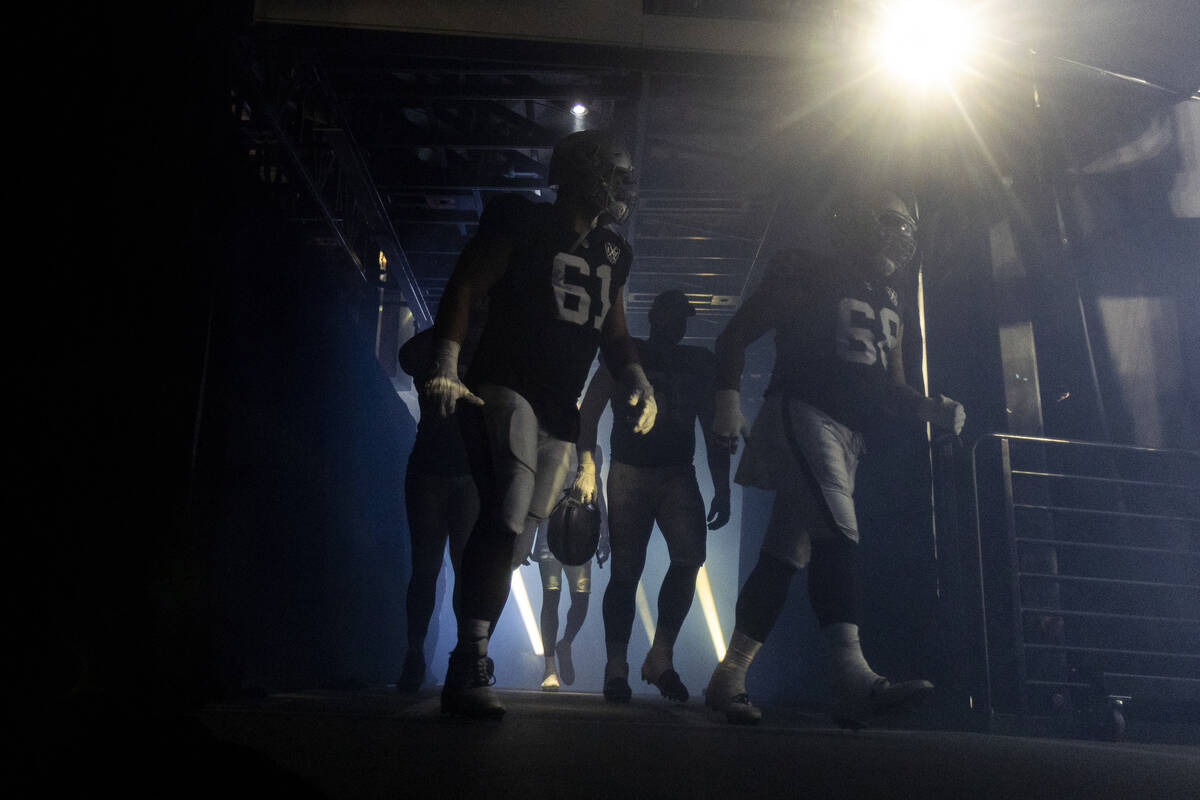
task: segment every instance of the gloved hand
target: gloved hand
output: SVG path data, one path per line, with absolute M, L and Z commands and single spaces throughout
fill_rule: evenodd
M 715 495 L 712 501 L 707 519 L 709 530 L 716 530 L 722 527 L 729 521 L 731 514 L 731 497 L 729 492 L 726 491 Z
M 937 398 L 926 398 L 918 410 L 917 417 L 938 427 L 952 431 L 956 436 L 960 433 L 965 423 L 966 415 L 962 404 L 947 397 L 939 394 Z
M 515 571 L 521 567 L 529 565 L 535 539 L 536 529 L 524 531 L 519 534 L 514 541 L 511 562 L 511 569 Z
M 611 548 L 609 535 L 607 529 L 603 528 L 601 532 L 596 554 L 596 558 L 598 567 L 602 568 L 611 555 Z
M 736 453 L 738 438 L 745 427 L 745 420 L 740 408 L 740 392 L 736 390 L 722 389 L 715 393 L 714 402 L 715 410 L 713 424 L 713 435 L 721 445 L 727 447 L 731 453 Z
M 458 343 L 448 339 L 439 339 L 434 343 L 433 362 L 430 374 L 422 389 L 427 401 L 443 419 L 448 417 L 454 412 L 457 403 L 460 399 L 475 405 L 483 405 L 483 400 L 471 392 L 460 380 L 458 374 L 458 359 L 460 347 Z
M 592 452 L 586 451 L 580 455 L 578 471 L 571 489 L 572 495 L 582 503 L 589 505 L 595 502 L 597 495 L 596 466 Z
M 652 386 L 648 380 L 640 364 L 633 363 L 627 365 L 622 373 L 621 384 L 628 392 L 628 405 L 637 408 L 640 412 L 634 426 L 634 432 L 640 434 L 648 433 L 653 427 L 657 413 L 657 407 Z

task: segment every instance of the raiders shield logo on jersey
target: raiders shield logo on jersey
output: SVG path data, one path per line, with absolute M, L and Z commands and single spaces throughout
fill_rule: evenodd
M 889 299 L 894 307 L 899 305 L 897 292 L 891 286 L 887 286 L 886 288 Z
M 605 252 L 608 263 L 612 265 L 615 265 L 620 255 L 620 249 L 614 244 L 610 242 L 605 242 Z

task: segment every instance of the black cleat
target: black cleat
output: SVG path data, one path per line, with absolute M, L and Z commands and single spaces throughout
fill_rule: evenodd
M 654 679 L 649 678 L 643 669 L 643 679 L 648 683 L 657 687 L 665 698 L 682 703 L 686 702 L 689 698 L 689 692 L 674 669 L 667 669 Z
M 492 663 L 490 658 L 452 652 L 441 696 L 441 713 L 459 715 L 474 718 L 501 719 L 506 711 L 491 686 L 495 682 Z
M 745 690 L 742 677 L 719 665 L 714 671 L 709 683 L 704 691 L 705 703 L 709 708 L 719 713 L 724 713 L 728 722 L 735 724 L 757 724 L 762 718 L 762 712 L 751 703 Z
M 857 698 L 841 698 L 835 701 L 831 713 L 836 724 L 843 728 L 857 730 L 865 728 L 872 717 L 880 716 L 909 710 L 920 705 L 932 694 L 934 687 L 932 683 L 926 680 L 911 680 L 893 684 L 885 678 L 881 678 L 872 685 L 868 694 Z
M 750 702 L 747 693 L 741 693 L 719 701 L 709 701 L 706 696 L 706 704 L 715 711 L 722 712 L 726 715 L 726 720 L 732 724 L 756 724 L 763 718 L 760 710 Z
M 628 703 L 631 699 L 632 691 L 627 679 L 621 676 L 617 676 L 606 681 L 603 690 L 604 697 L 607 701 L 617 703 Z

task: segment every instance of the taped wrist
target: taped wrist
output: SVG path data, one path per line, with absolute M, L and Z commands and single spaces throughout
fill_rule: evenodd
M 594 479 L 596 472 L 596 464 L 593 456 L 590 451 L 585 451 L 579 455 L 578 474 L 589 476 Z
M 449 339 L 436 339 L 433 346 L 431 370 L 430 377 L 449 377 L 458 380 L 458 367 L 459 355 L 461 347 L 459 343 Z
M 640 391 L 646 396 L 653 396 L 653 388 L 648 379 L 641 365 L 635 362 L 627 364 L 622 373 L 622 380 L 628 385 Z

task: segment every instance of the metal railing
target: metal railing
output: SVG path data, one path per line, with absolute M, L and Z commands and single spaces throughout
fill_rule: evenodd
M 1200 453 L 1007 434 L 988 434 L 971 447 L 984 671 L 990 721 L 998 703 L 1014 712 L 1023 731 L 1034 719 L 1077 714 L 1098 702 L 1106 703 L 1111 725 L 1123 731 L 1122 703 L 1132 697 L 1152 702 L 1200 696 Z

